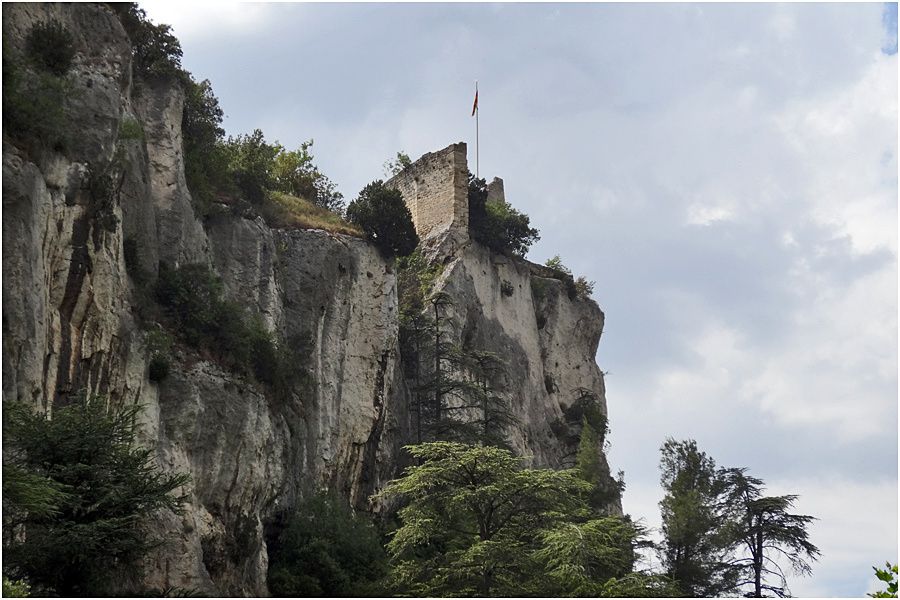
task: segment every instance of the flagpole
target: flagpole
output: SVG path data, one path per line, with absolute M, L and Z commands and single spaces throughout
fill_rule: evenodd
M 480 165 L 479 148 L 479 123 L 478 119 L 479 115 L 479 108 L 476 103 L 475 111 L 476 113 L 476 178 L 480 177 L 479 170 Z M 476 100 L 478 96 L 478 83 L 476 79 Z

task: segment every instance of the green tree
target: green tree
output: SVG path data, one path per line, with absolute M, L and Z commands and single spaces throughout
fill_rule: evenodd
M 403 477 L 389 483 L 379 496 L 404 499 L 407 503 L 398 513 L 401 523 L 387 547 L 392 559 L 392 579 L 401 593 L 431 596 L 569 595 L 593 592 L 610 577 L 627 577 L 634 564 L 636 529 L 616 518 L 592 520 L 584 498 L 590 486 L 574 472 L 523 468 L 522 461 L 504 449 L 488 446 L 472 446 L 451 442 L 436 442 L 406 447 L 420 464 L 409 468 Z
M 394 159 L 385 162 L 383 166 L 385 176 L 389 178 L 398 174 L 404 169 L 412 164 L 410 157 L 405 152 L 399 151 Z
M 233 176 L 235 184 L 248 202 L 258 205 L 265 201 L 267 191 L 275 188 L 274 165 L 276 156 L 283 151 L 283 147 L 277 143 L 271 144 L 266 141 L 263 133 L 260 129 L 256 129 L 250 134 L 229 137 L 225 143 L 225 148 L 228 158 L 229 169 Z
M 515 209 L 505 201 L 488 201 L 487 185 L 484 179 L 477 178 L 469 172 L 468 196 L 469 210 L 469 230 L 473 238 L 494 251 L 524 257 L 531 245 L 540 239 L 539 231 L 531 227 L 529 217 Z
M 668 438 L 661 449 L 661 484 L 666 494 L 660 504 L 662 516 L 662 542 L 660 558 L 666 572 L 679 586 L 684 594 L 694 597 L 715 596 L 733 588 L 736 584 L 734 569 L 727 565 L 731 542 L 722 537 L 723 520 L 719 511 L 719 496 L 722 491 L 714 460 L 698 449 L 695 440 L 678 441 Z
M 164 24 L 157 25 L 152 23 L 144 10 L 138 7 L 137 3 L 109 3 L 117 15 L 131 41 L 132 49 L 132 71 L 138 77 L 174 77 L 185 78 L 185 73 L 180 66 L 183 53 L 179 40 L 172 34 L 171 26 Z
M 760 479 L 747 475 L 744 468 L 721 469 L 720 477 L 724 485 L 723 497 L 725 502 L 727 520 L 723 529 L 728 539 L 744 556 L 732 560 L 730 564 L 740 572 L 742 579 L 737 586 L 752 586 L 752 591 L 746 594 L 752 597 L 763 597 L 764 592 L 771 592 L 782 598 L 789 595 L 786 575 L 775 558 L 786 560 L 792 570 L 798 575 L 810 575 L 812 570 L 811 563 L 817 560 L 820 555 L 819 549 L 809 541 L 808 527 L 816 517 L 788 513 L 797 499 L 798 495 L 763 496 L 764 484 Z
M 880 569 L 873 566 L 877 579 L 883 582 L 886 586 L 884 590 L 880 590 L 874 593 L 867 594 L 868 597 L 879 598 L 894 598 L 898 597 L 898 584 L 897 580 L 898 570 L 898 565 L 893 565 L 889 562 L 885 562 L 885 569 Z
M 399 190 L 386 188 L 380 179 L 367 185 L 347 207 L 347 219 L 361 228 L 372 243 L 387 257 L 406 256 L 412 253 L 417 247 L 419 240 L 414 227 L 411 214 Z
M 269 546 L 268 584 L 272 595 L 282 597 L 343 597 L 380 595 L 379 581 L 387 574 L 387 556 L 381 544 L 379 534 L 367 516 L 355 513 L 344 500 L 330 494 L 319 494 L 300 503 L 293 512 L 286 526 Z
M 273 168 L 274 184 L 274 189 L 296 196 L 301 197 L 317 205 L 337 213 L 341 213 L 343 209 L 343 196 L 336 189 L 336 185 L 318 170 L 313 161 L 314 157 L 309 151 L 313 144 L 313 140 L 306 140 L 297 150 L 291 151 L 283 149 L 275 156 Z
M 112 410 L 105 398 L 81 396 L 54 410 L 52 419 L 20 404 L 5 403 L 3 428 L 4 440 L 4 474 L 17 471 L 21 490 L 23 475 L 31 480 L 27 484 L 39 499 L 23 501 L 21 494 L 4 500 L 4 508 L 10 506 L 17 515 L 17 534 L 4 539 L 4 575 L 16 579 L 25 579 L 43 593 L 57 593 L 63 596 L 105 594 L 110 592 L 112 582 L 134 574 L 140 560 L 154 544 L 146 528 L 146 518 L 160 509 L 178 510 L 183 498 L 173 493 L 188 482 L 188 476 L 164 474 L 154 464 L 152 450 L 139 447 L 136 441 L 140 406 Z
M 202 208 L 207 207 L 214 199 L 217 192 L 235 193 L 234 185 L 229 172 L 229 156 L 223 143 L 225 132 L 221 125 L 224 113 L 208 79 L 199 83 L 188 77 L 185 84 L 185 95 L 182 124 L 185 176 L 192 198 Z

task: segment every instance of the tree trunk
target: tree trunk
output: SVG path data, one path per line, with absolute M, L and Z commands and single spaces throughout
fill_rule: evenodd
M 762 598 L 762 579 L 763 557 L 763 539 L 761 523 L 758 523 L 758 529 L 756 533 L 756 548 L 754 553 L 754 557 L 755 592 L 754 597 L 758 598 Z

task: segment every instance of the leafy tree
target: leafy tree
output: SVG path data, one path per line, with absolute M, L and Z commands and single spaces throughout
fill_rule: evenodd
M 313 157 L 309 150 L 313 144 L 313 140 L 309 140 L 302 143 L 299 149 L 291 151 L 282 148 L 275 158 L 273 167 L 274 183 L 274 189 L 296 196 L 301 197 L 317 205 L 337 213 L 341 213 L 343 209 L 343 196 L 337 190 L 335 184 L 319 171 L 313 162 Z
M 505 201 L 488 201 L 487 185 L 484 179 L 477 178 L 469 172 L 468 196 L 469 210 L 469 230 L 473 238 L 494 251 L 523 257 L 533 243 L 540 239 L 538 230 L 530 226 L 529 216 L 519 212 Z
M 521 460 L 500 448 L 471 446 L 449 442 L 433 442 L 407 448 L 421 464 L 408 469 L 403 478 L 390 482 L 382 492 L 382 497 L 402 496 L 410 502 L 398 512 L 402 523 L 387 547 L 394 562 L 393 575 L 400 587 L 415 595 L 520 595 L 521 583 L 530 577 L 529 552 L 539 531 L 557 525 L 567 515 L 584 514 L 585 508 L 580 496 L 588 486 L 572 473 L 521 468 Z
M 731 564 L 744 576 L 737 586 L 752 586 L 752 592 L 748 592 L 747 596 L 760 597 L 767 591 L 782 597 L 789 595 L 785 573 L 772 556 L 785 559 L 796 574 L 811 575 L 811 565 L 820 555 L 819 549 L 810 542 L 807 527 L 816 518 L 806 515 L 798 515 L 789 513 L 798 497 L 797 495 L 774 496 L 762 496 L 764 485 L 760 479 L 747 475 L 745 468 L 730 468 L 721 470 L 720 476 L 725 486 L 723 494 L 725 500 L 727 521 L 724 530 L 729 540 L 738 548 L 744 551 L 746 557 L 732 560 Z
M 390 482 L 379 496 L 390 498 L 400 497 L 408 502 L 399 512 L 401 523 L 387 547 L 392 559 L 392 579 L 399 592 L 422 596 L 483 596 L 570 595 L 593 594 L 613 578 L 626 578 L 632 571 L 639 532 L 632 524 L 615 516 L 592 520 L 583 496 L 590 488 L 575 472 L 523 468 L 522 459 L 499 447 L 473 446 L 452 442 L 436 442 L 406 447 L 421 464 L 408 468 L 403 478 Z
M 660 557 L 666 572 L 679 586 L 684 594 L 694 597 L 716 596 L 736 586 L 734 570 L 726 564 L 730 550 L 730 541 L 722 537 L 723 520 L 719 511 L 719 496 L 722 490 L 714 460 L 698 449 L 695 440 L 678 441 L 668 438 L 661 449 L 661 483 L 666 495 L 660 503 L 662 515 L 662 532 L 663 538 Z
M 898 597 L 898 584 L 897 579 L 898 569 L 898 565 L 893 565 L 889 562 L 885 562 L 885 569 L 880 569 L 873 566 L 877 579 L 885 583 L 886 589 L 867 594 L 868 597 L 879 598 L 894 598 Z
M 381 252 L 384 256 L 406 256 L 412 253 L 418 244 L 419 240 L 414 227 L 411 214 L 398 190 L 386 188 L 380 179 L 366 186 L 355 200 L 351 202 L 347 208 L 347 219 L 360 227 Z
M 613 499 L 608 486 L 606 470 L 601 461 L 601 454 L 603 443 L 603 439 L 588 421 L 587 417 L 583 417 L 578 449 L 576 456 L 576 468 L 581 477 L 592 486 L 588 496 L 588 504 L 596 511 L 604 511 Z
M 216 192 L 233 192 L 234 185 L 230 177 L 229 168 L 229 157 L 223 142 L 225 132 L 221 125 L 224 113 L 208 79 L 198 83 L 189 77 L 185 83 L 185 97 L 182 118 L 182 124 L 185 176 L 193 199 L 202 207 L 206 207 L 214 199 Z
M 269 546 L 269 564 L 268 581 L 270 590 L 274 596 L 291 597 L 344 597 L 380 595 L 379 582 L 387 573 L 387 557 L 375 528 L 367 517 L 354 513 L 345 501 L 333 495 L 319 494 L 299 504 L 289 519 L 286 526 Z
M 228 159 L 229 170 L 233 175 L 235 183 L 240 191 L 251 204 L 261 204 L 266 198 L 266 191 L 275 188 L 274 165 L 275 157 L 284 149 L 279 143 L 270 144 L 266 142 L 263 132 L 259 129 L 255 129 L 251 134 L 229 137 L 225 144 L 225 148 Z
M 181 66 L 181 60 L 183 53 L 179 40 L 172 34 L 171 26 L 163 24 L 155 25 L 148 18 L 146 12 L 135 3 L 109 3 L 117 15 L 131 41 L 132 49 L 132 69 L 134 74 L 140 77 L 173 76 L 183 79 L 186 75 Z
M 113 411 L 103 397 L 80 397 L 54 410 L 52 419 L 20 404 L 6 403 L 4 407 L 4 475 L 15 472 L 17 493 L 8 498 L 4 495 L 4 508 L 10 507 L 17 515 L 16 534 L 4 540 L 4 575 L 17 579 L 26 579 L 45 594 L 54 592 L 64 596 L 104 594 L 109 592 L 114 575 L 121 577 L 133 573 L 140 560 L 154 544 L 145 528 L 146 517 L 161 509 L 178 510 L 183 498 L 173 493 L 188 482 L 188 476 L 162 474 L 154 464 L 152 450 L 138 447 L 137 440 L 139 405 Z
M 385 162 L 383 166 L 385 177 L 389 178 L 398 174 L 404 169 L 412 164 L 410 157 L 402 151 L 396 153 L 396 157 L 393 159 Z

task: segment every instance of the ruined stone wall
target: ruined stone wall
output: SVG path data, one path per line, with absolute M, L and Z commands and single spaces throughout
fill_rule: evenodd
M 448 231 L 452 231 L 461 237 L 468 238 L 468 171 L 466 154 L 467 148 L 465 143 L 461 142 L 436 152 L 425 154 L 411 165 L 389 180 L 385 185 L 400 190 L 410 210 L 417 233 L 423 239 Z

